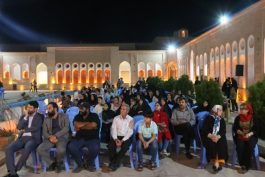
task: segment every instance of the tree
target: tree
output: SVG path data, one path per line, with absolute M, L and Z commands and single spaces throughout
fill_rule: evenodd
M 208 81 L 203 81 L 199 84 L 195 86 L 196 96 L 196 100 L 199 105 L 201 105 L 206 99 L 211 107 L 218 104 L 219 105 L 223 105 L 224 101 L 221 89 L 219 87 L 218 83 L 212 80 Z
M 249 99 L 248 97 L 249 104 L 250 102 L 252 106 L 254 111 L 254 115 L 257 119 L 259 121 L 260 129 L 260 138 L 265 139 L 265 101 L 265 77 L 263 80 L 253 85 L 248 88 L 249 94 Z
M 189 80 L 189 76 L 187 75 L 183 75 L 177 80 L 177 84 L 176 82 L 175 87 L 176 91 L 181 91 L 182 94 L 187 95 L 188 95 L 188 91 L 190 91 L 192 94 L 194 91 L 194 86 L 191 80 Z

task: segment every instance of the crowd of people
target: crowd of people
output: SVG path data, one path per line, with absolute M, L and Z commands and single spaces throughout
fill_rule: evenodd
M 28 103 L 26 113 L 19 120 L 17 128 L 21 131 L 18 139 L 10 144 L 6 150 L 6 164 L 8 172 L 7 177 L 14 177 L 18 176 L 17 172 L 22 168 L 31 152 L 35 150 L 41 157 L 42 161 L 46 163 L 48 172 L 53 170 L 60 173 L 65 155 L 76 162 L 77 166 L 71 172 L 78 173 L 84 169 L 91 171 L 95 171 L 95 160 L 99 154 L 101 142 L 107 143 L 109 160 L 109 164 L 108 169 L 113 172 L 119 168 L 124 157 L 132 144 L 135 144 L 138 158 L 136 169 L 141 172 L 144 166 L 142 156 L 144 151 L 148 150 L 151 156 L 150 169 L 156 169 L 158 165 L 156 160 L 159 155 L 166 156 L 170 156 L 172 140 L 176 134 L 182 135 L 185 148 L 185 157 L 192 160 L 193 156 L 190 152 L 191 141 L 196 137 L 196 132 L 193 128 L 199 123 L 196 119 L 196 114 L 203 112 L 209 112 L 204 121 L 201 131 L 200 130 L 203 145 L 206 149 L 207 161 L 213 163 L 213 169 L 216 173 L 221 170 L 223 165 L 227 162 L 228 154 L 226 135 L 226 125 L 221 113 L 223 109 L 221 105 L 216 105 L 211 108 L 207 100 L 201 105 L 199 105 L 195 108 L 188 96 L 183 95 L 179 92 L 172 91 L 156 90 L 149 88 L 143 79 L 139 79 L 135 86 L 129 88 L 125 88 L 121 77 L 116 88 L 108 82 L 105 82 L 102 88 L 85 87 L 75 93 L 73 97 L 62 92 L 61 97 L 57 102 L 52 102 L 48 103 L 46 112 L 40 113 L 38 109 L 38 102 L 34 101 Z M 247 171 L 251 165 L 251 157 L 258 139 L 258 124 L 253 115 L 253 109 L 249 103 L 244 103 L 240 105 L 240 113 L 236 118 L 233 127 L 234 137 L 239 163 L 243 171 Z M 69 109 L 74 107 L 80 108 L 78 112 L 72 121 L 67 114 Z M 23 148 L 19 161 L 15 165 L 14 158 L 14 153 Z M 56 148 L 55 158 L 51 158 L 50 153 L 50 148 Z M 137 119 L 141 116 L 141 120 Z

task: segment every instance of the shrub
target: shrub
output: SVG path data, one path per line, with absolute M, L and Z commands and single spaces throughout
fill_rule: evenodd
M 188 91 L 191 91 L 192 94 L 194 91 L 194 86 L 191 80 L 189 80 L 189 76 L 187 75 L 182 75 L 177 81 L 175 85 L 175 86 L 176 91 L 179 91 L 180 90 L 182 94 L 187 95 L 188 95 Z
M 159 89 L 157 90 L 163 89 L 163 83 L 165 82 L 158 77 L 148 77 L 146 81 L 146 82 L 148 85 L 148 87 L 152 89 L 153 90 Z
M 253 107 L 254 111 L 254 116 L 258 119 L 260 127 L 260 138 L 265 139 L 265 102 L 265 77 L 263 80 L 253 85 L 248 88 L 249 94 L 248 102 L 249 101 Z
M 199 105 L 201 105 L 206 99 L 211 107 L 217 104 L 219 105 L 223 105 L 224 101 L 223 97 L 222 92 L 217 82 L 211 80 L 209 81 L 203 81 L 199 84 L 195 86 L 196 96 L 196 100 Z
M 163 83 L 163 89 L 166 91 L 171 91 L 175 89 L 177 82 L 176 80 L 171 77 L 168 79 L 168 80 Z

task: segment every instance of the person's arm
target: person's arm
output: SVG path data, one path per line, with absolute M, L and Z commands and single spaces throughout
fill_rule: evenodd
M 176 126 L 177 124 L 178 126 L 179 122 L 177 118 L 177 111 L 175 108 L 172 113 L 171 121 L 172 125 Z
M 49 139 L 50 135 L 49 133 L 47 120 L 45 121 L 44 119 L 42 129 L 42 134 L 45 139 Z
M 196 120 L 195 115 L 192 109 L 189 109 L 190 114 L 191 118 L 190 119 L 190 123 L 192 126 L 196 124 Z
M 132 120 L 129 122 L 129 126 L 126 134 L 122 140 L 123 142 L 129 139 L 133 134 L 134 124 L 133 120 Z
M 248 134 L 249 137 L 254 136 L 258 138 L 259 130 L 259 125 L 258 121 L 255 117 L 251 118 L 253 119 L 252 122 L 253 120 L 253 125 L 249 133 Z
M 29 129 L 27 125 L 25 128 L 25 132 L 29 132 L 33 133 L 39 131 L 41 129 L 43 122 L 43 115 L 36 113 L 37 115 L 34 116 L 32 122 L 31 126 Z M 35 124 L 33 126 L 33 120 Z
M 55 134 L 56 137 L 59 138 L 69 133 L 69 121 L 68 116 L 64 114 L 62 117 L 64 125 L 62 126 L 64 126 L 60 131 Z
M 111 133 L 113 140 L 115 140 L 116 142 L 117 138 L 117 120 L 118 119 L 114 118 L 111 129 Z
M 27 125 L 28 121 L 25 115 L 22 115 L 19 120 L 17 127 L 18 130 L 22 130 L 25 129 L 28 125 L 28 123 Z
M 153 133 L 152 132 L 152 137 L 147 143 L 148 145 L 153 142 L 156 138 L 157 135 Z

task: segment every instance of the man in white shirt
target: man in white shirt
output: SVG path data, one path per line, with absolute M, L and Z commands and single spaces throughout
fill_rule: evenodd
M 111 138 L 109 146 L 109 157 L 110 159 L 109 170 L 114 171 L 119 167 L 122 159 L 125 155 L 125 154 L 128 150 L 132 142 L 132 138 L 134 126 L 133 118 L 132 117 L 128 115 L 129 109 L 129 105 L 125 104 L 121 106 L 121 111 L 120 115 L 116 116 L 113 121 L 111 129 Z M 119 152 L 117 154 L 116 149 L 117 147 L 121 148 Z

